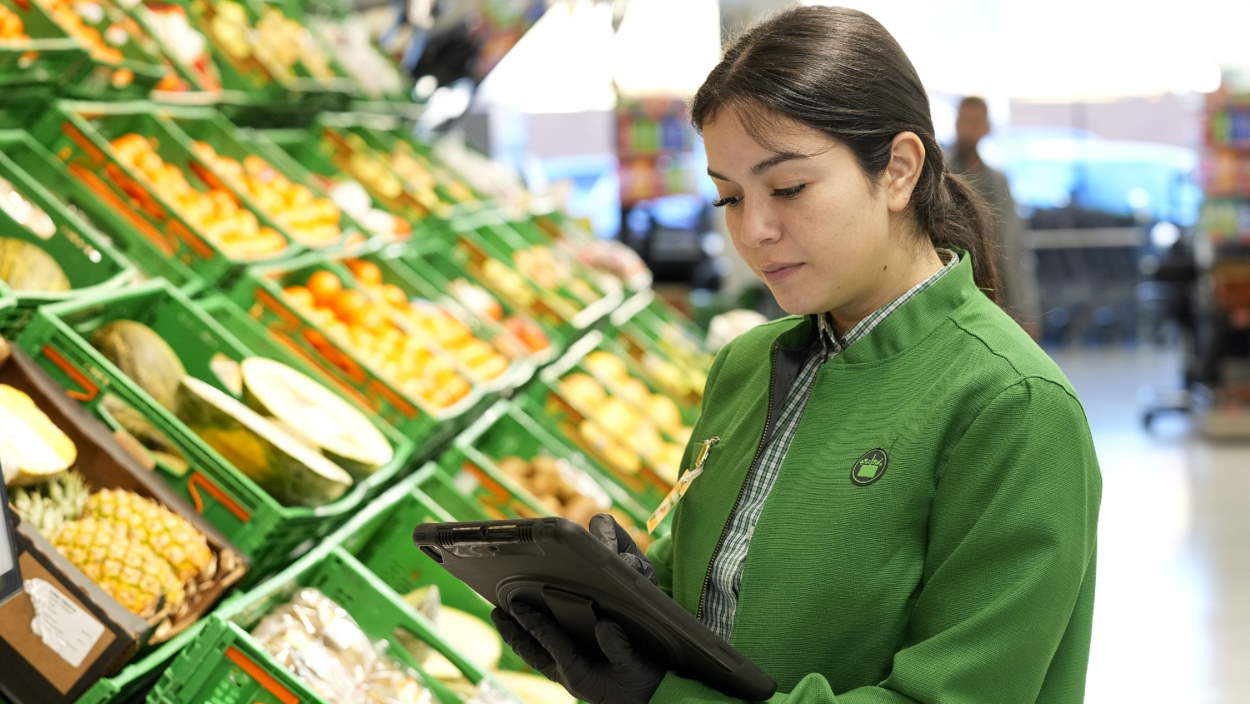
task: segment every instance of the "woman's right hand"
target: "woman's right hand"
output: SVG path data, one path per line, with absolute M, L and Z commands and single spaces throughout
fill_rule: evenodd
M 617 554 L 626 564 L 645 577 L 654 584 L 657 582 L 655 568 L 637 546 L 624 528 L 617 523 L 612 515 L 605 513 L 599 513 L 592 517 L 589 523 L 589 532 L 600 543 Z

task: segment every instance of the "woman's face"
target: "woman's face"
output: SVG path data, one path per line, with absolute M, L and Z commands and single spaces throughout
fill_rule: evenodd
M 702 126 L 710 174 L 716 184 L 733 244 L 743 259 L 772 292 L 781 308 L 791 314 L 834 312 L 835 318 L 860 319 L 886 301 L 875 301 L 882 280 L 896 264 L 905 269 L 907 262 L 898 258 L 903 247 L 900 233 L 892 232 L 892 211 L 897 210 L 889 187 L 869 181 L 848 146 L 804 125 L 778 117 L 780 129 L 769 137 L 778 151 L 760 145 L 748 133 L 735 110 L 724 107 Z M 891 166 L 882 179 L 889 182 Z

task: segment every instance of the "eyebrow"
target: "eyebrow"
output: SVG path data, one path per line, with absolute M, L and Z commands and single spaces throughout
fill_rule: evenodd
M 784 152 L 775 154 L 753 166 L 750 171 L 754 175 L 758 175 L 771 168 L 787 161 L 810 158 L 808 155 L 792 152 Z M 708 168 L 707 172 L 710 177 L 724 181 L 730 181 L 732 180 Z

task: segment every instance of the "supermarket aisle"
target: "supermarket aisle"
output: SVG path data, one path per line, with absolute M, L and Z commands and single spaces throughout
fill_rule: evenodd
M 1250 702 L 1250 577 L 1250 444 L 1214 444 L 1186 436 L 1182 422 L 1164 424 L 1155 437 L 1143 434 L 1138 423 L 1140 389 L 1175 382 L 1176 357 L 1151 351 L 1080 351 L 1055 354 L 1085 402 L 1097 444 L 1104 477 L 1097 600 L 1087 699 L 1088 704 L 1146 703 L 1227 704 Z

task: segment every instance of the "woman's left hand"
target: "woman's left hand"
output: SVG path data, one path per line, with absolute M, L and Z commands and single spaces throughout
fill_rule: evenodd
M 490 616 L 503 638 L 526 663 L 550 679 L 561 684 L 575 697 L 591 704 L 644 704 L 649 701 L 665 675 L 667 670 L 645 656 L 636 652 L 622 628 L 615 621 L 599 620 L 595 628 L 595 637 L 601 652 L 597 653 L 578 646 L 553 618 L 535 608 L 521 603 L 513 603 L 511 615 L 497 608 Z

